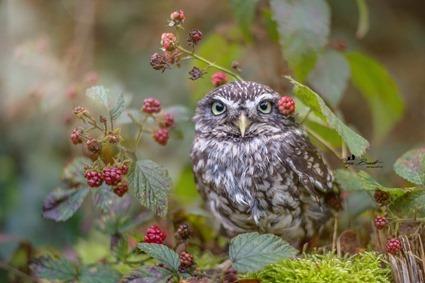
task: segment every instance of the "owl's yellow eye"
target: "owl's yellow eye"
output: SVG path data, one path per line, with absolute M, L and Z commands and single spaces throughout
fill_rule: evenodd
M 219 115 L 225 112 L 226 111 L 226 107 L 225 106 L 222 102 L 216 101 L 212 104 L 211 110 L 214 115 Z
M 267 114 L 271 113 L 272 109 L 272 103 L 270 101 L 264 100 L 259 103 L 257 107 L 259 111 L 265 114 Z

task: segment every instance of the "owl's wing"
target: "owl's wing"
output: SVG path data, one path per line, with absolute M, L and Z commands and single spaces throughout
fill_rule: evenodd
M 336 189 L 333 183 L 333 176 L 331 171 L 315 148 L 311 143 L 307 136 L 303 134 L 304 135 L 296 135 L 287 139 L 282 143 L 283 149 L 283 162 L 298 176 L 299 180 L 312 195 L 317 195 L 335 192 Z

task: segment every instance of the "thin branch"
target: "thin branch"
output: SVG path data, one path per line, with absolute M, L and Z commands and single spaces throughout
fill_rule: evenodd
M 228 69 L 220 66 L 198 55 L 193 52 L 186 49 L 180 46 L 177 46 L 178 49 L 184 53 L 202 62 L 206 63 L 206 64 L 224 72 L 234 77 L 236 80 L 243 81 L 243 80 L 239 75 Z

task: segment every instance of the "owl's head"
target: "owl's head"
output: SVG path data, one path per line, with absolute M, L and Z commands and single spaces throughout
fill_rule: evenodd
M 293 118 L 285 116 L 279 112 L 277 104 L 280 97 L 278 93 L 266 86 L 255 82 L 243 81 L 236 81 L 224 85 L 213 90 L 206 95 L 198 104 L 194 118 L 196 135 L 212 138 L 237 139 L 248 139 L 262 135 L 274 135 L 280 133 L 296 125 Z

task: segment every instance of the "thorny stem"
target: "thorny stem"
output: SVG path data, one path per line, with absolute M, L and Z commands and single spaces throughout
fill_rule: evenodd
M 243 81 L 243 80 L 239 75 L 232 71 L 226 68 L 220 66 L 198 55 L 192 51 L 190 51 L 180 46 L 177 46 L 177 50 L 178 49 L 184 53 L 200 61 L 205 63 L 209 66 L 213 67 L 226 73 L 230 75 L 236 79 L 236 80 Z

